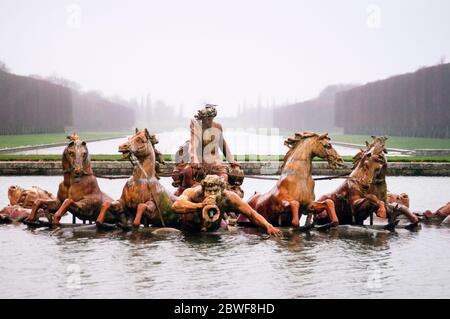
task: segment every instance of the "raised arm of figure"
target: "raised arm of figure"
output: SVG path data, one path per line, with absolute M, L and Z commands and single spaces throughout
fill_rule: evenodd
M 232 154 L 227 142 L 226 141 L 223 135 L 223 129 L 221 125 L 219 123 L 217 128 L 221 131 L 221 141 L 222 151 L 227 161 L 233 166 L 241 166 L 234 160 L 234 156 Z

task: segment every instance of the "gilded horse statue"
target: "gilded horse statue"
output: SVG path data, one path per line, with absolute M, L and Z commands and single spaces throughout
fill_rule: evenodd
M 385 162 L 384 156 L 378 151 L 372 148 L 359 157 L 350 175 L 334 192 L 321 196 L 318 200 L 332 200 L 335 206 L 337 215 L 339 219 L 339 224 L 351 224 L 362 225 L 367 218 L 374 212 L 381 218 L 386 218 L 386 211 L 385 202 L 369 191 L 377 174 L 381 169 Z M 315 223 L 320 224 L 325 224 L 330 221 L 328 216 L 323 212 L 315 216 Z
M 103 202 L 100 213 L 96 222 L 98 226 L 103 225 L 105 216 L 108 212 L 126 219 L 127 221 L 132 217 L 134 227 L 139 227 L 143 220 L 145 225 L 151 224 L 154 226 L 169 226 L 173 227 L 180 224 L 180 217 L 172 208 L 172 204 L 177 198 L 163 187 L 158 180 L 156 173 L 156 153 L 152 142 L 156 137 L 150 134 L 147 129 L 139 130 L 136 128 L 135 134 L 128 138 L 127 142 L 119 146 L 119 150 L 122 154 L 122 157 L 130 160 L 134 166 L 132 175 L 123 188 L 121 197 L 118 201 L 107 200 Z
M 338 220 L 335 210 L 333 201 L 329 199 L 321 201 L 315 201 L 314 187 L 315 183 L 312 177 L 312 160 L 316 156 L 326 160 L 332 168 L 343 165 L 343 160 L 330 143 L 330 139 L 327 133 L 321 135 L 311 132 L 296 133 L 293 138 L 288 138 L 284 144 L 290 148 L 285 157 L 281 169 L 281 176 L 277 183 L 273 186 L 271 190 L 263 194 L 257 193 L 248 200 L 248 204 L 271 223 L 277 224 L 281 226 L 290 224 L 295 227 L 299 227 L 299 213 L 319 213 L 325 210 L 330 218 L 332 225 L 338 225 Z M 240 217 L 241 222 L 244 220 Z
M 360 152 L 355 155 L 353 159 L 354 166 L 356 166 L 366 152 L 372 149 L 372 152 L 378 154 L 383 161 L 383 164 L 381 168 L 376 174 L 371 185 L 366 193 L 375 195 L 380 200 L 384 202 L 386 209 L 386 213 L 391 223 L 395 223 L 397 216 L 403 215 L 411 221 L 411 224 L 407 228 L 412 228 L 418 224 L 419 220 L 409 209 L 409 197 L 406 193 L 395 194 L 388 191 L 386 179 L 387 171 L 387 160 L 384 154 L 387 154 L 387 150 L 385 144 L 388 137 L 384 136 L 376 137 L 378 136 L 372 136 L 373 141 L 370 143 L 366 141 L 366 148 L 360 150 Z
M 55 227 L 59 225 L 61 217 L 67 212 L 84 221 L 95 221 L 100 211 L 101 206 L 104 201 L 110 200 L 109 196 L 103 193 L 100 189 L 91 167 L 91 162 L 86 142 L 82 141 L 76 133 L 68 137 L 69 143 L 63 151 L 62 162 L 64 180 L 59 185 L 58 191 L 56 199 L 37 199 L 33 204 L 30 216 L 25 220 L 29 223 L 36 222 L 37 214 L 40 209 L 44 209 L 51 213 L 54 213 L 52 222 Z M 116 220 L 114 215 L 108 214 L 107 219 L 113 224 Z

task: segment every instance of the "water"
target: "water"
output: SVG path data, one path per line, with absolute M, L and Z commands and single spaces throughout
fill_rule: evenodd
M 281 239 L 268 238 L 264 234 L 253 229 L 205 234 L 176 234 L 165 236 L 155 236 L 146 231 L 132 233 L 114 232 L 97 232 L 52 234 L 47 230 L 29 230 L 23 225 L 2 225 L 0 229 L 0 298 L 34 297 L 41 298 L 282 298 L 316 297 L 335 298 L 391 297 L 404 298 L 450 298 L 449 264 L 450 260 L 450 228 L 423 225 L 419 232 L 399 230 L 393 235 L 348 235 L 337 233 L 322 233 L 300 234 L 284 228 L 285 237 Z M 450 177 L 388 177 L 390 191 L 410 193 L 412 210 L 436 209 L 448 201 L 450 190 Z M 0 207 L 7 203 L 6 188 L 14 183 L 23 186 L 38 185 L 55 193 L 61 177 L 2 177 L 0 179 Z M 247 198 L 256 190 L 265 191 L 273 185 L 273 181 L 246 179 L 243 186 Z M 119 197 L 124 181 L 99 179 L 100 187 L 115 198 Z M 340 180 L 316 182 L 316 196 L 334 190 Z M 170 178 L 162 178 L 162 183 L 170 190 Z
M 229 146 L 233 154 L 238 155 L 252 154 L 267 155 L 274 155 L 285 154 L 288 148 L 283 145 L 285 138 L 274 133 L 268 132 L 261 132 L 250 130 L 226 130 L 224 135 Z M 155 147 L 164 154 L 175 154 L 183 143 L 191 137 L 188 130 L 177 130 L 172 132 L 157 133 L 159 144 Z M 92 154 L 118 154 L 118 146 L 126 141 L 126 137 L 102 141 L 88 143 L 89 151 Z M 36 155 L 45 154 L 62 154 L 64 146 L 18 152 L 14 154 L 32 154 Z M 340 146 L 335 145 L 335 148 L 341 156 L 349 155 L 353 156 L 359 149 Z

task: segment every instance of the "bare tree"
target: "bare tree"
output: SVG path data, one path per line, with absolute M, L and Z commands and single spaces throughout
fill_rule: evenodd
M 65 78 L 55 73 L 53 73 L 53 74 L 45 78 L 48 81 L 54 84 L 60 85 L 78 92 L 81 90 L 81 85 L 76 82 Z
M 2 61 L 0 61 L 0 70 L 6 72 L 8 72 L 9 74 L 10 70 L 9 67 Z

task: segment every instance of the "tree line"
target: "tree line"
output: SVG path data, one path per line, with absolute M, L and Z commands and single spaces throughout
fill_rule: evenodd
M 41 78 L 21 76 L 9 73 L 6 68 L 1 68 L 0 73 L 0 135 L 19 134 L 48 133 L 64 132 L 68 130 L 101 131 L 114 131 L 128 129 L 134 125 L 135 119 L 134 110 L 119 104 L 110 101 L 95 93 L 82 93 L 70 86 L 66 86 L 62 82 L 55 85 L 55 81 L 45 80 Z
M 369 134 L 419 137 L 450 138 L 450 64 L 442 64 L 420 69 L 413 73 L 405 74 L 374 82 L 337 94 L 336 101 L 336 112 L 335 116 L 336 124 L 344 128 L 344 133 L 353 134 Z
M 315 131 L 338 132 L 339 130 L 335 123 L 335 97 L 336 93 L 355 87 L 353 84 L 341 84 L 337 85 L 331 85 L 322 90 L 317 98 L 302 102 L 278 107 L 274 113 L 274 118 L 273 122 L 275 126 L 283 130 L 294 131 Z
M 72 110 L 71 95 L 70 89 L 61 86 L 57 86 L 49 82 L 15 75 L 0 70 L 0 134 L 4 135 L 11 134 L 20 134 L 43 133 L 64 132 L 65 127 L 70 126 L 73 120 Z

